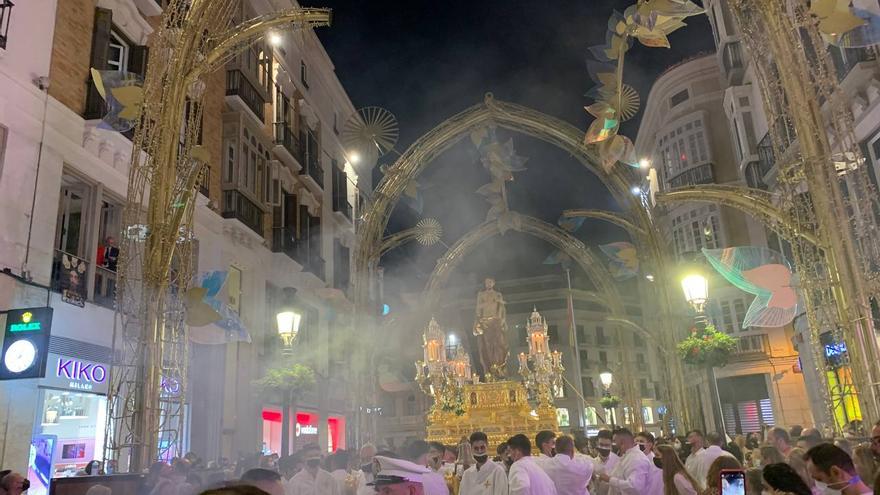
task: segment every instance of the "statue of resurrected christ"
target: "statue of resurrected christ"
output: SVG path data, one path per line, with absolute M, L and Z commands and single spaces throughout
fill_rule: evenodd
M 484 284 L 485 288 L 477 294 L 476 315 L 473 331 L 477 339 L 480 360 L 485 376 L 485 381 L 505 379 L 506 375 L 506 367 L 509 350 L 507 339 L 506 307 L 501 293 L 494 289 L 495 280 L 491 278 L 486 278 Z

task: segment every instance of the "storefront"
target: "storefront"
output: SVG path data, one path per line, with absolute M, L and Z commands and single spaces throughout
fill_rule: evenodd
M 328 452 L 335 452 L 339 449 L 344 449 L 346 444 L 346 417 L 339 415 L 329 415 L 325 420 L 326 443 L 321 442 L 321 427 L 322 418 L 319 413 L 299 410 L 295 416 L 295 421 L 290 433 L 290 441 L 291 451 L 295 452 L 307 445 L 313 445 L 326 446 Z M 281 449 L 282 412 L 280 408 L 267 407 L 262 410 L 263 433 L 263 453 L 279 453 Z
M 29 493 L 45 493 L 43 489 L 49 478 L 70 476 L 82 469 L 93 459 L 102 459 L 106 427 L 107 399 L 110 365 L 49 353 L 45 378 L 38 382 L 39 391 L 37 415 L 33 432 L 29 462 L 29 478 L 33 487 Z

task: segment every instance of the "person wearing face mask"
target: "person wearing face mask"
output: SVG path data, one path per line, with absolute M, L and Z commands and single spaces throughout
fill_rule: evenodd
M 484 432 L 474 432 L 469 438 L 472 454 L 476 464 L 470 467 L 463 473 L 459 490 L 459 495 L 508 495 L 508 483 L 507 474 L 503 466 L 489 459 L 488 450 L 488 438 Z
M 22 476 L 20 473 L 12 472 L 4 476 L 0 482 L 0 487 L 9 495 L 20 495 L 30 488 L 30 481 Z
M 514 462 L 510 469 L 508 479 L 510 495 L 557 495 L 556 487 L 553 482 L 542 468 L 538 466 L 531 454 L 531 443 L 527 436 L 518 433 L 507 441 L 511 458 Z
M 535 438 L 535 444 L 539 449 L 540 451 L 534 460 L 539 466 L 543 467 L 546 462 L 553 458 L 555 454 L 556 435 L 553 431 L 543 430 L 538 432 Z
M 663 480 L 662 463 L 661 459 L 655 457 L 655 453 L 654 449 L 656 440 L 653 434 L 646 431 L 637 433 L 635 441 L 639 448 L 651 462 L 652 464 L 649 474 L 650 482 L 648 491 L 646 495 L 663 495 Z
M 543 467 L 556 486 L 558 495 L 589 495 L 588 484 L 591 479 L 594 468 L 592 462 L 587 459 L 578 458 L 575 454 L 574 440 L 568 436 L 560 436 L 556 441 L 557 454 L 545 463 Z
M 305 466 L 302 470 L 291 478 L 285 490 L 286 495 L 339 495 L 336 482 L 332 475 L 320 467 L 322 462 L 320 448 L 316 445 L 308 445 L 301 450 L 300 455 L 304 462 Z
M 869 495 L 873 492 L 858 475 L 851 457 L 843 449 L 831 444 L 821 444 L 808 450 L 804 457 L 807 462 L 807 467 L 811 477 L 815 480 L 816 486 L 821 492 L 827 495 Z
M 735 458 L 732 454 L 722 449 L 724 438 L 722 434 L 715 432 L 711 432 L 706 435 L 705 439 L 708 447 L 701 452 L 698 460 L 693 467 L 694 471 L 691 472 L 695 479 L 702 484 L 701 488 L 706 489 L 706 477 L 709 470 L 712 465 L 717 458 L 724 456 Z
M 690 447 L 690 453 L 685 461 L 685 466 L 689 473 L 701 484 L 700 489 L 704 488 L 702 479 L 699 475 L 698 469 L 699 463 L 699 459 L 704 450 L 704 435 L 702 431 L 695 429 L 687 433 L 687 441 Z
M 631 431 L 625 428 L 620 428 L 613 433 L 613 440 L 623 454 L 620 460 L 610 474 L 597 474 L 596 478 L 603 482 L 610 484 L 609 495 L 642 495 L 648 493 L 650 486 L 650 474 L 653 464 L 635 443 L 635 438 Z
M 610 474 L 613 470 L 619 461 L 619 456 L 612 451 L 613 441 L 613 436 L 611 430 L 600 430 L 597 435 L 596 440 L 598 456 L 593 460 L 594 466 L 594 474 Z M 591 491 L 595 495 L 607 495 L 609 488 L 609 483 L 601 481 L 594 475 Z
M 406 449 L 403 458 L 418 465 L 427 467 L 431 472 L 423 475 L 423 485 L 425 495 L 449 495 L 449 490 L 446 482 L 442 474 L 435 471 L 439 468 L 440 457 L 442 454 L 442 444 L 436 445 L 430 445 L 424 441 L 418 440 L 411 443 Z
M 813 495 L 811 490 L 796 471 L 790 466 L 784 463 L 766 465 L 762 470 L 763 484 L 763 493 L 783 493 L 795 495 Z

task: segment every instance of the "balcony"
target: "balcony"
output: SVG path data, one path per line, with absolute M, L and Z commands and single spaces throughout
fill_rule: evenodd
M 96 304 L 111 309 L 115 309 L 115 295 L 117 280 L 117 275 L 115 271 L 102 267 L 96 267 L 95 278 L 94 295 L 93 299 Z
M 352 221 L 353 211 L 352 205 L 348 203 L 347 198 L 334 195 L 332 202 L 333 202 L 333 211 L 336 212 L 341 213 L 347 220 Z
M 282 253 L 301 265 L 306 266 L 307 252 L 301 248 L 303 243 L 297 242 L 296 237 L 295 228 L 290 228 L 283 227 L 279 228 L 273 228 L 272 235 L 272 251 L 278 253 Z
M 724 45 L 721 55 L 724 72 L 730 85 L 740 85 L 744 71 L 744 67 L 741 44 L 738 40 Z
M 832 57 L 839 81 L 842 82 L 859 63 L 869 61 L 876 60 L 876 54 L 871 48 L 844 48 L 833 46 L 828 47 Z
M 281 157 L 283 161 L 295 171 L 301 170 L 304 160 L 302 157 L 302 147 L 299 139 L 290 128 L 289 124 L 285 122 L 276 122 L 274 125 L 274 143 L 276 147 L 275 151 Z
M 319 188 L 323 189 L 324 185 L 324 173 L 323 168 L 320 163 L 318 150 L 310 150 L 306 154 L 305 158 L 306 164 L 306 173 L 308 177 L 312 179 Z
M 321 151 L 317 139 L 311 129 L 301 133 L 300 138 L 301 146 L 301 162 L 304 168 L 305 182 L 313 188 L 315 193 L 322 193 L 324 186 L 324 171 L 320 161 Z M 304 128 L 308 129 L 306 124 Z
M 232 218 L 237 219 L 260 236 L 264 236 L 263 229 L 263 211 L 252 201 L 239 191 L 233 190 L 227 190 L 223 192 L 222 210 L 221 214 L 223 218 Z
M 243 103 L 253 116 L 261 125 L 264 121 L 265 100 L 261 94 L 245 75 L 241 70 L 227 70 L 226 87 L 226 91 L 227 101 L 238 99 Z
M 199 184 L 199 193 L 203 195 L 206 198 L 210 199 L 210 185 L 211 169 L 208 165 L 204 166 L 200 177 Z
M 324 259 L 317 255 L 312 254 L 304 267 L 305 271 L 307 271 L 313 274 L 322 280 L 325 280 L 325 263 Z
M 765 334 L 756 335 L 744 336 L 737 339 L 737 347 L 732 353 L 734 358 L 743 359 L 762 359 L 770 356 L 770 348 L 768 336 Z
M 670 188 L 675 188 L 685 186 L 701 184 L 709 184 L 714 183 L 714 176 L 711 162 L 690 168 L 669 179 L 668 183 Z

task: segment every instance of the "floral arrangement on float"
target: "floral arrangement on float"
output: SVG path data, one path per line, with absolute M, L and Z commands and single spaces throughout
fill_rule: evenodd
M 692 328 L 690 336 L 678 343 L 677 350 L 684 363 L 695 366 L 701 366 L 722 367 L 726 365 L 730 356 L 737 346 L 736 339 L 725 333 L 718 331 L 713 325 L 709 324 L 704 329 Z

